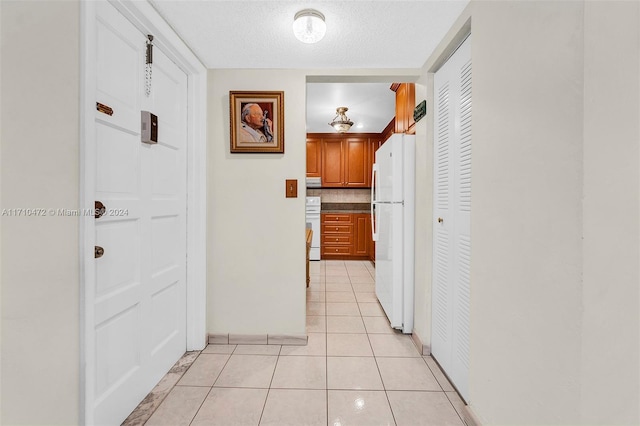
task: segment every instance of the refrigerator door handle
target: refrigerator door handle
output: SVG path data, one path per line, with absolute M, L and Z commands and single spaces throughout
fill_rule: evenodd
M 373 163 L 372 171 L 371 184 L 372 182 L 371 191 L 371 221 L 372 241 L 378 241 L 378 232 L 376 232 L 375 207 L 376 201 L 375 197 L 376 193 L 375 191 L 376 187 L 376 180 L 378 168 L 377 164 Z
M 371 184 L 371 201 L 374 202 L 376 201 L 376 197 L 375 199 L 377 185 L 376 184 L 376 178 L 378 170 L 378 166 L 376 162 L 372 165 Z
M 372 238 L 373 242 L 378 241 L 378 232 L 376 232 L 376 227 L 375 212 L 374 208 L 375 204 L 371 202 L 371 222 Z

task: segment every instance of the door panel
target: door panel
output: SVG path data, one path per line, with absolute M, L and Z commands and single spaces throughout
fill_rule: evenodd
M 452 322 L 450 316 L 452 302 L 449 297 L 451 273 L 450 224 L 449 216 L 450 206 L 449 187 L 452 180 L 452 172 L 450 158 L 450 136 L 453 132 L 452 128 L 450 97 L 450 82 L 447 74 L 438 72 L 434 78 L 435 92 L 437 96 L 434 102 L 435 106 L 434 175 L 434 224 L 433 295 L 433 315 L 432 352 L 433 356 L 445 363 L 451 358 L 451 334 Z
M 94 347 L 87 349 L 88 357 L 94 357 L 94 389 L 89 394 L 89 422 L 93 424 L 120 424 L 186 350 L 186 206 L 187 76 L 155 46 L 150 96 L 146 97 L 144 87 L 144 70 L 146 37 L 108 3 L 100 1 L 97 5 L 97 99 L 114 109 L 112 117 L 96 111 L 95 165 L 96 175 L 95 197 L 106 206 L 106 214 L 95 221 L 95 244 L 104 248 L 104 255 L 95 261 L 95 284 L 94 317 L 86 321 L 94 330 Z M 141 110 L 150 111 L 158 116 L 158 143 L 153 145 L 140 143 L 140 122 Z
M 344 174 L 343 167 L 343 153 L 342 149 L 343 145 L 341 141 L 337 141 L 323 140 L 322 145 L 322 187 L 342 187 Z
M 432 312 L 432 353 L 463 397 L 468 403 L 469 347 L 470 280 L 471 248 L 470 217 L 471 211 L 471 114 L 472 110 L 471 85 L 471 41 L 469 37 L 434 76 L 435 105 L 434 152 L 434 229 Z
M 435 235 L 435 241 L 436 249 L 434 253 L 433 300 L 433 345 L 432 352 L 436 357 L 445 359 L 449 357 L 449 340 L 451 324 L 448 318 L 449 307 L 450 303 L 447 295 L 448 291 L 448 283 L 450 262 L 449 261 L 449 232 L 444 228 L 439 226 L 436 230 Z
M 460 392 L 468 399 L 469 343 L 470 299 L 471 232 L 470 228 L 471 212 L 471 116 L 472 108 L 471 91 L 472 87 L 471 74 L 471 61 L 468 41 L 460 49 L 461 58 L 457 64 L 456 73 L 460 85 L 458 107 L 458 122 L 457 133 L 454 145 L 455 157 L 455 177 L 456 191 L 454 240 L 456 245 L 455 256 L 455 280 L 454 293 L 453 344 L 454 352 L 452 360 L 453 379 L 459 383 Z
M 307 162 L 306 171 L 306 177 L 322 177 L 321 164 L 321 139 L 312 138 L 308 138 L 306 145 L 306 158 Z
M 109 249 L 96 265 L 96 295 L 98 299 L 109 296 L 114 292 L 121 292 L 126 288 L 140 282 L 140 253 L 139 224 L 138 220 L 119 220 L 121 221 L 102 222 L 96 226 L 96 240 Z
M 155 197 L 165 195 L 174 195 L 179 194 L 181 181 L 179 174 L 181 172 L 180 167 L 179 156 L 175 149 L 159 144 L 151 150 L 153 166 L 152 173 L 152 193 Z
M 144 62 L 140 62 L 143 57 L 144 36 L 132 25 L 121 25 L 122 16 L 114 9 L 106 5 L 99 5 L 99 10 L 97 18 L 96 49 L 99 53 L 96 58 L 97 62 L 96 101 L 104 104 L 112 108 L 114 112 L 111 116 L 101 113 L 96 114 L 97 119 L 134 133 L 139 131 L 139 119 L 140 101 L 139 92 L 140 76 Z
M 97 367 L 96 393 L 100 399 L 108 397 L 109 392 L 117 391 L 118 384 L 134 374 L 140 367 L 140 340 L 138 334 L 138 326 L 140 315 L 140 305 L 135 303 L 102 323 L 96 329 L 96 343 Z
M 369 254 L 368 242 L 370 234 L 369 220 L 369 215 L 365 214 L 354 214 L 354 233 L 355 237 L 354 246 L 354 254 L 356 255 L 365 256 Z
M 367 167 L 368 161 L 368 139 L 364 138 L 351 138 L 344 141 L 346 151 L 345 172 L 345 181 L 347 186 L 352 187 L 366 187 L 370 186 L 370 172 Z
M 159 286 L 161 290 L 152 295 L 152 302 L 151 315 L 154 320 L 154 326 L 151 332 L 151 353 L 156 354 L 163 349 L 170 340 L 176 337 L 179 332 L 176 328 L 176 324 L 180 322 L 180 317 L 183 313 L 176 304 L 175 300 L 181 298 L 181 288 L 180 281 L 177 280 L 166 286 Z
M 139 156 L 139 136 L 125 132 L 122 128 L 113 127 L 103 122 L 100 117 L 96 124 L 96 157 L 104 160 L 96 164 L 96 192 L 119 193 L 123 197 L 134 199 L 139 198 L 139 172 L 138 168 Z
M 177 254 L 179 247 L 179 239 L 177 221 L 177 217 L 157 217 L 152 219 L 151 245 L 152 255 L 152 276 L 156 277 L 169 269 L 178 266 Z
M 457 236 L 457 280 L 455 290 L 455 317 L 453 323 L 453 335 L 454 339 L 453 346 L 455 353 L 452 363 L 455 371 L 459 372 L 460 380 L 464 380 L 469 368 L 469 324 L 470 302 L 470 274 L 471 244 L 470 237 L 465 235 Z

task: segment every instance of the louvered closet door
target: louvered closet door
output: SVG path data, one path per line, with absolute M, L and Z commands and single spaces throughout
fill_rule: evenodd
M 472 109 L 471 94 L 471 36 L 459 48 L 434 76 L 435 99 L 434 154 L 434 230 L 432 312 L 432 353 L 463 397 L 468 401 L 470 278 L 470 257 L 471 249 L 470 226 L 471 200 L 471 113 Z

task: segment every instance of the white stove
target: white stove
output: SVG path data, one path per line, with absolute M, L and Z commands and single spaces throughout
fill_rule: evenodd
M 321 197 L 317 196 L 313 196 L 309 197 L 306 197 L 306 222 L 311 228 L 313 233 L 309 257 L 310 260 L 320 260 L 320 221 L 321 201 Z

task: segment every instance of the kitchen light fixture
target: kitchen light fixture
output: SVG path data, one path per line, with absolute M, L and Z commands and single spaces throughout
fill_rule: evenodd
M 336 131 L 340 133 L 344 133 L 348 131 L 354 123 L 350 120 L 348 118 L 345 114 L 348 109 L 347 107 L 338 107 L 336 110 L 337 115 L 336 115 L 331 123 L 329 123 Z
M 323 14 L 313 9 L 304 9 L 295 14 L 293 25 L 293 31 L 296 38 L 305 43 L 315 43 L 319 41 L 324 37 L 326 30 L 325 18 Z

